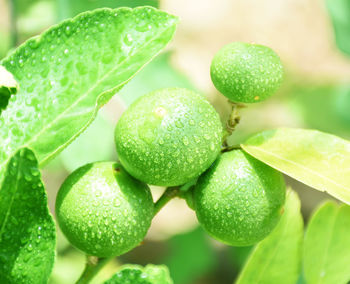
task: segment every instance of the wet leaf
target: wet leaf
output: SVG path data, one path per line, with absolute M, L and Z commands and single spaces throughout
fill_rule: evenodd
M 20 84 L 21 88 L 16 96 L 12 96 L 7 107 L 3 112 L 0 118 L 0 180 L 5 165 L 11 156 L 20 148 L 24 146 L 29 147 L 34 151 L 41 165 L 53 158 L 70 143 L 93 121 L 99 108 L 103 105 L 168 43 L 174 34 L 177 18 L 166 13 L 150 7 L 140 8 L 101 9 L 91 12 L 87 12 L 53 27 L 45 32 L 39 37 L 31 39 L 18 48 L 1 62 Z
M 127 265 L 123 266 L 119 272 L 115 274 L 112 278 L 106 281 L 105 284 L 174 284 L 170 277 L 168 268 L 163 265 L 154 265 L 150 264 L 144 267 L 137 265 Z
M 55 250 L 56 236 L 55 225 L 47 206 L 47 196 L 41 178 L 36 158 L 31 150 L 24 148 L 18 151 L 11 159 L 8 164 L 3 182 L 0 191 L 0 283 L 46 283 L 52 270 L 55 256 Z

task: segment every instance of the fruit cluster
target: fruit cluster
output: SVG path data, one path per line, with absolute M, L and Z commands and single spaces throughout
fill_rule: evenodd
M 224 147 L 225 133 L 218 113 L 204 97 L 190 90 L 178 88 L 169 88 L 155 91 L 138 99 L 124 112 L 115 129 L 115 143 L 120 162 L 98 162 L 86 165 L 73 172 L 65 181 L 59 190 L 56 202 L 56 215 L 62 231 L 74 246 L 90 255 L 105 257 L 115 256 L 126 252 L 138 245 L 147 233 L 155 212 L 151 193 L 147 184 L 171 187 L 183 185 L 198 180 L 184 195 L 191 206 L 196 212 L 199 222 L 212 237 L 232 246 L 246 246 L 259 242 L 271 232 L 280 218 L 285 198 L 285 185 L 281 174 L 268 166 L 248 155 L 240 149 L 231 150 Z M 216 54 L 212 62 L 211 71 L 212 80 L 217 89 L 234 103 L 250 103 L 264 100 L 275 92 L 282 80 L 283 70 L 279 58 L 270 48 L 259 45 L 235 42 L 226 46 Z

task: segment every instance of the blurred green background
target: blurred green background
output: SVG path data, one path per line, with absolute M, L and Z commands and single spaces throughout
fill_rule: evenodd
M 285 67 L 285 79 L 281 88 L 273 98 L 242 110 L 242 121 L 229 141 L 235 145 L 257 131 L 282 126 L 312 128 L 350 139 L 350 0 L 298 0 L 290 1 L 268 0 L 190 0 L 44 0 L 0 0 L 0 58 L 30 37 L 38 34 L 53 24 L 84 11 L 102 7 L 116 8 L 122 6 L 134 7 L 142 5 L 151 5 L 179 16 L 181 21 L 174 39 L 168 48 L 146 67 L 103 108 L 94 123 L 70 146 L 56 159 L 44 169 L 44 178 L 52 211 L 57 191 L 64 178 L 77 167 L 91 161 L 117 159 L 113 138 L 114 126 L 124 109 L 138 97 L 152 90 L 163 87 L 186 87 L 196 90 L 206 96 L 220 113 L 224 123 L 230 111 L 226 99 L 215 90 L 210 80 L 209 71 L 211 58 L 223 45 L 233 41 L 254 42 L 270 46 L 280 55 Z M 146 263 L 167 264 L 175 284 L 232 283 L 252 248 L 240 248 L 228 247 L 213 240 L 199 227 L 194 214 L 182 200 L 172 200 L 154 220 L 151 228 L 143 244 L 127 254 L 115 260 L 100 272 L 93 283 L 100 283 L 114 273 L 120 264 L 127 263 L 148 264 Z M 69 245 L 59 232 L 57 260 L 50 283 L 74 283 L 84 267 L 84 255 Z M 303 214 L 306 220 L 316 205 L 329 196 L 314 190 L 286 176 L 286 180 L 301 196 Z M 155 199 L 161 194 L 163 188 L 152 188 Z

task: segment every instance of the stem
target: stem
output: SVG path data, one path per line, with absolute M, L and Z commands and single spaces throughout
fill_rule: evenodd
M 228 120 L 226 124 L 226 130 L 223 139 L 224 148 L 228 146 L 227 142 L 227 138 L 232 135 L 233 132 L 240 121 L 240 117 L 239 112 L 240 109 L 245 107 L 244 105 L 239 103 L 235 103 L 231 101 L 229 101 L 232 107 L 230 115 Z
M 80 277 L 76 283 L 77 284 L 85 284 L 89 283 L 94 276 L 113 258 L 99 258 L 95 256 L 87 256 L 87 260 L 86 264 L 85 269 Z
M 180 191 L 180 188 L 176 186 L 177 187 L 170 187 L 166 188 L 166 189 L 162 195 L 156 202 L 154 206 L 154 215 L 156 215 L 170 200 L 178 195 Z
M 11 40 L 11 48 L 13 48 L 17 46 L 18 42 L 18 38 L 17 21 L 17 7 L 16 0 L 10 0 L 9 2 L 10 18 L 10 22 Z

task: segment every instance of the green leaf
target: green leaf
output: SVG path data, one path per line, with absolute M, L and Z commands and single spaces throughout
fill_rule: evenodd
M 174 284 L 170 277 L 168 268 L 164 265 L 155 265 L 149 264 L 145 267 L 137 265 L 128 265 L 122 266 L 121 270 L 117 273 L 110 279 L 105 282 L 105 284 Z
M 298 280 L 301 269 L 302 241 L 303 239 L 303 219 L 300 210 L 300 201 L 296 193 L 292 190 L 288 190 L 284 213 L 278 225 L 270 235 L 258 244 L 256 246 L 246 263 L 236 283 L 239 284 L 263 283 L 270 284 L 294 284 Z
M 346 54 L 350 55 L 350 39 L 349 35 L 350 27 L 350 1 L 346 0 L 326 0 L 326 5 L 333 24 L 334 31 L 335 33 L 336 43 L 339 49 Z
M 190 89 L 195 90 L 195 88 L 186 76 L 179 71 L 174 68 L 171 64 L 171 52 L 167 52 L 158 56 L 149 64 L 128 84 L 122 89 L 118 95 L 121 100 L 128 106 L 141 96 L 157 89 L 169 87 L 181 87 Z
M 150 7 L 132 9 L 122 8 L 114 10 L 108 9 L 102 9 L 82 14 L 71 20 L 66 21 L 48 30 L 40 37 L 29 40 L 1 63 L 14 75 L 21 87 L 19 93 L 11 98 L 7 107 L 0 118 L 0 176 L 4 166 L 11 155 L 24 145 L 33 149 L 41 165 L 53 158 L 82 132 L 93 120 L 99 108 L 104 104 L 169 42 L 174 33 L 178 18 Z
M 350 281 L 350 271 L 349 267 L 350 253 L 350 207 L 346 205 L 339 206 L 333 202 L 329 201 L 318 208 L 311 218 L 306 231 L 303 255 L 303 267 L 306 283 L 311 284 L 335 284 L 333 283 L 345 284 Z
M 0 65 L 0 115 L 2 110 L 6 108 L 8 101 L 11 96 L 11 95 L 16 94 L 19 88 L 18 84 L 11 73 L 7 71 L 4 67 Z
M 66 18 L 73 17 L 82 12 L 99 8 L 103 8 L 106 7 L 110 8 L 129 7 L 133 8 L 140 6 L 152 6 L 158 8 L 159 6 L 159 0 L 93 0 L 95 1 L 77 0 L 72 1 L 70 0 L 57 0 L 58 8 L 58 16 L 61 21 Z
M 55 256 L 55 249 L 56 237 L 55 224 L 47 206 L 47 198 L 38 167 L 38 164 L 32 151 L 26 148 L 21 149 L 12 157 L 7 166 L 7 170 L 0 191 L 0 283 L 46 283 L 52 270 Z
M 320 191 L 325 191 L 344 202 L 350 204 L 350 142 L 342 139 L 336 136 L 313 130 L 285 128 L 280 129 L 264 131 L 248 139 L 241 147 L 251 155 L 274 168 Z

